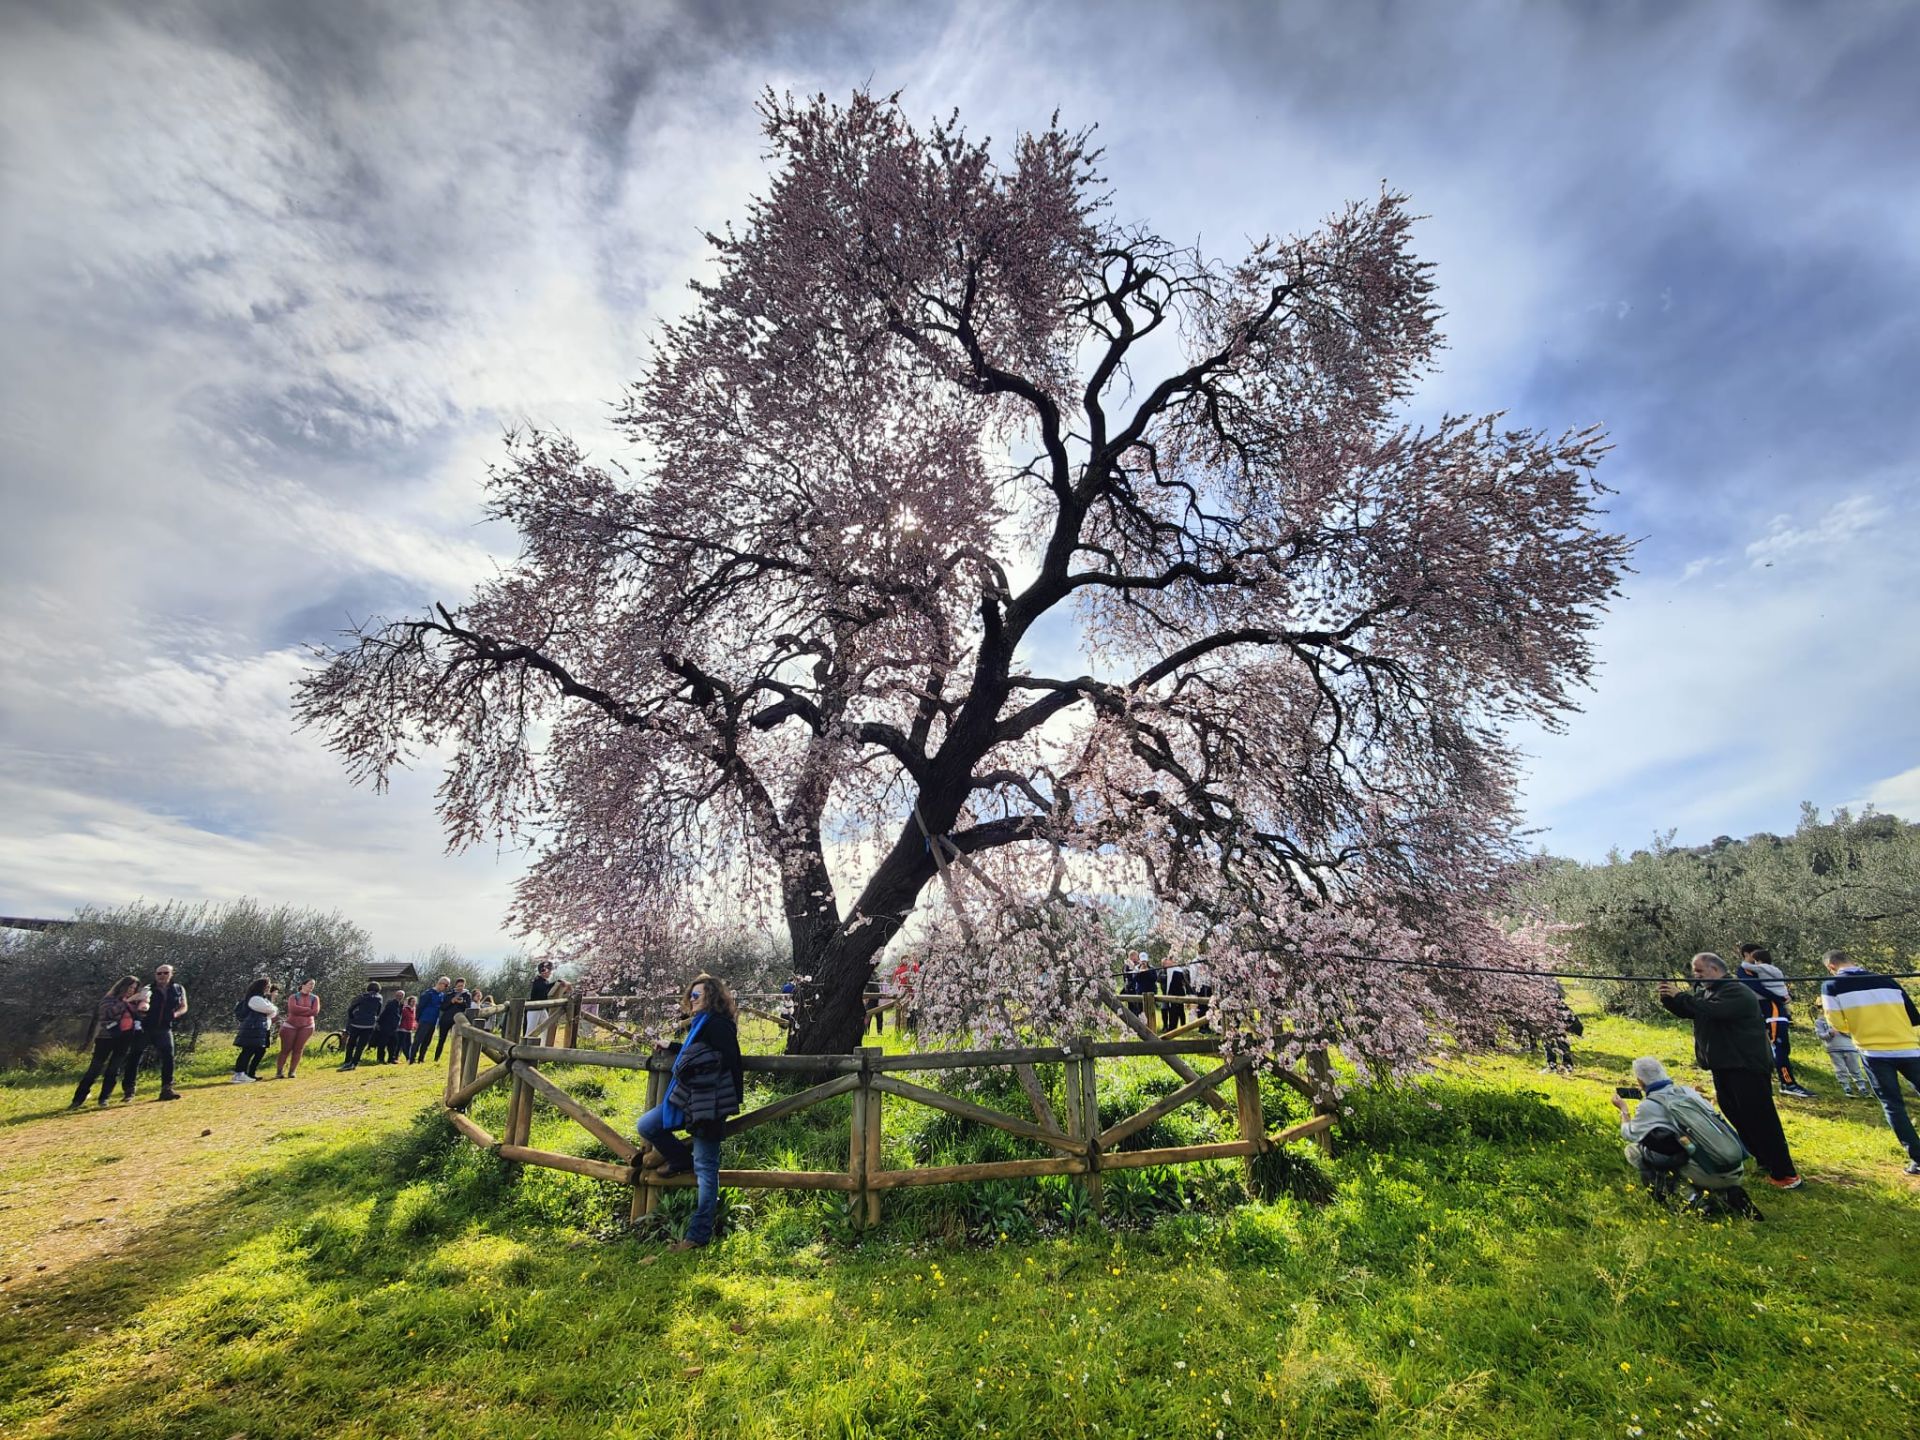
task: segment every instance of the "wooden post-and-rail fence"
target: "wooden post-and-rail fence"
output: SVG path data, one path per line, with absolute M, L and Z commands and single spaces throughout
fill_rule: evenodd
M 1251 1060 L 1223 1057 L 1217 1038 L 1155 1039 L 1117 1041 L 1083 1039 L 1068 1047 L 888 1054 L 875 1047 L 838 1055 L 745 1055 L 746 1072 L 805 1076 L 816 1083 L 730 1119 L 723 1132 L 727 1139 L 846 1094 L 852 1102 L 845 1170 L 721 1169 L 718 1183 L 734 1188 L 835 1190 L 848 1194 L 855 1226 L 877 1224 L 883 1192 L 902 1187 L 1060 1175 L 1075 1176 L 1097 1210 L 1104 1171 L 1232 1158 L 1246 1163 L 1276 1147 L 1308 1136 L 1329 1151 L 1334 1115 L 1317 1103 L 1313 1117 L 1269 1134 L 1265 1129 L 1257 1073 Z M 580 1047 L 582 1022 L 628 1044 L 638 1040 L 631 1030 L 582 1009 L 608 997 L 571 996 L 547 1002 L 511 1001 L 502 1008 L 503 1034 L 479 1029 L 463 1014 L 455 1024 L 443 1099 L 449 1121 L 465 1138 L 511 1162 L 549 1167 L 633 1187 L 632 1218 L 653 1214 L 666 1188 L 693 1185 L 690 1173 L 664 1177 L 642 1165 L 639 1142 L 552 1081 L 541 1066 L 578 1065 L 646 1072 L 646 1108 L 663 1099 L 673 1058 L 669 1055 Z M 883 1106 L 890 1100 L 924 1106 L 1035 1142 L 1052 1152 L 1034 1158 L 887 1169 L 881 1146 Z M 1099 1109 L 1098 1061 L 1159 1057 L 1186 1083 L 1145 1108 L 1102 1128 Z M 1122 1149 L 1121 1145 L 1182 1105 L 1205 1102 L 1235 1119 L 1235 1139 L 1183 1146 Z M 1031 1115 L 1014 1114 L 917 1083 L 915 1072 L 1011 1069 L 1031 1107 Z M 617 1158 L 611 1162 L 535 1148 L 530 1143 L 534 1106 L 541 1101 L 576 1123 Z M 502 1134 L 491 1135 L 465 1112 L 475 1096 L 502 1082 L 509 1088 Z M 1063 1065 L 1064 1115 L 1056 1114 L 1036 1067 Z M 1278 1077 L 1311 1099 L 1315 1093 L 1306 1080 L 1282 1068 Z M 537 1008 L 547 1015 L 527 1034 L 527 1014 Z M 1187 1063 L 1187 1057 L 1217 1062 L 1203 1073 Z

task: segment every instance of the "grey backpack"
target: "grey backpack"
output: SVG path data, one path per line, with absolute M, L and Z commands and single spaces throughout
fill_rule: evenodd
M 1735 1173 L 1742 1169 L 1748 1154 L 1738 1135 L 1727 1121 L 1699 1094 L 1676 1086 L 1666 1098 L 1666 1111 L 1696 1163 L 1706 1170 L 1719 1173 Z

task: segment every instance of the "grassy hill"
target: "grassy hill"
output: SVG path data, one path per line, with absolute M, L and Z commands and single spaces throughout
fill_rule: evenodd
M 730 1231 L 705 1255 L 665 1255 L 659 1238 L 618 1234 L 612 1188 L 548 1171 L 518 1174 L 453 1139 L 430 1111 L 440 1072 L 310 1065 L 298 1081 L 231 1087 L 216 1050 L 195 1064 L 184 1103 L 64 1112 L 73 1079 L 15 1072 L 0 1082 L 0 1427 L 8 1436 L 925 1436 L 1892 1435 L 1912 1432 L 1920 1365 L 1920 1197 L 1875 1109 L 1812 1072 L 1817 1101 L 1784 1103 L 1807 1188 L 1788 1195 L 1758 1187 L 1765 1223 L 1707 1223 L 1663 1213 L 1628 1183 L 1606 1097 L 1635 1053 L 1688 1058 L 1681 1027 L 1591 1018 L 1575 1078 L 1538 1076 L 1524 1057 L 1450 1057 L 1420 1090 L 1357 1099 L 1334 1160 L 1281 1162 L 1273 1201 L 1230 1205 L 1240 1173 L 1230 1164 L 1143 1176 L 1109 1198 L 1113 1227 L 1075 1221 L 1069 1187 L 921 1192 L 866 1241 L 851 1236 L 833 1197 L 735 1197 Z M 625 1116 L 628 1096 L 613 1092 L 600 1108 Z

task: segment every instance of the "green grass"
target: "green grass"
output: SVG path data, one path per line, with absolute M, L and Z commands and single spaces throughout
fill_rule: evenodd
M 1910 1432 L 1920 1369 L 1920 1201 L 1872 1107 L 1827 1097 L 1786 1111 L 1807 1189 L 1784 1195 L 1757 1187 L 1765 1223 L 1702 1222 L 1664 1213 L 1627 1183 L 1607 1094 L 1635 1053 L 1686 1058 L 1686 1032 L 1669 1025 L 1591 1019 L 1575 1080 L 1541 1077 L 1520 1057 L 1454 1057 L 1420 1090 L 1357 1097 L 1332 1163 L 1306 1153 L 1272 1165 L 1273 1200 L 1246 1203 L 1234 1164 L 1109 1175 L 1106 1224 L 1077 1215 L 1068 1183 L 894 1192 L 879 1234 L 855 1239 L 834 1196 L 732 1195 L 731 1226 L 710 1252 L 680 1257 L 617 1230 L 620 1191 L 577 1177 L 502 1167 L 417 1110 L 429 1077 L 375 1076 L 413 1089 L 327 1135 L 302 1134 L 281 1156 L 234 1155 L 224 1184 L 145 1223 L 128 1265 L 106 1256 L 50 1279 L 12 1277 L 0 1321 L 0 1434 L 87 1435 L 894 1436 L 1256 1436 L 1893 1435 Z M 931 1162 L 1026 1150 L 889 1099 L 887 1146 L 892 1159 Z M 844 1164 L 842 1116 L 828 1106 L 730 1152 L 729 1163 Z M 1138 1066 L 1112 1088 L 1110 1115 L 1178 1082 Z M 189 1099 L 226 1107 L 277 1100 L 282 1087 L 211 1087 Z M 0 1089 L 0 1115 L 19 1129 L 68 1121 L 36 1114 L 18 1086 Z M 637 1081 L 598 1073 L 602 1113 L 629 1119 Z M 534 1141 L 592 1154 L 583 1134 L 542 1113 Z M 1212 1122 L 1193 1107 L 1170 1116 L 1162 1143 L 1206 1137 Z M 365 1077 L 317 1073 L 310 1093 Z

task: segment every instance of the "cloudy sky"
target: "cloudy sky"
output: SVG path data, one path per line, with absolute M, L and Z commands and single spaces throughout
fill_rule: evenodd
M 1530 735 L 1529 811 L 1551 849 L 1590 858 L 1674 826 L 1683 842 L 1792 826 L 1799 801 L 1873 803 L 1920 819 L 1920 404 L 1920 7 L 1903 4 L 989 4 L 496 4 L 8 1 L 0 12 L 0 914 L 60 914 L 85 901 L 241 896 L 343 908 L 399 953 L 446 939 L 481 957 L 510 947 L 499 922 L 518 858 L 443 854 L 426 773 L 380 797 L 350 788 L 317 741 L 291 730 L 287 703 L 304 651 L 356 617 L 458 600 L 512 539 L 477 526 L 478 482 L 505 426 L 531 420 L 610 449 L 607 406 L 702 262 L 700 232 L 739 214 L 763 172 L 752 107 L 759 90 L 898 89 L 921 117 L 958 107 L 974 131 L 1006 138 L 1050 115 L 1099 126 L 1119 214 L 1225 253 L 1393 184 L 1426 212 L 1419 248 L 1437 264 L 1451 347 L 1423 409 L 1506 409 L 1527 425 L 1607 424 L 1617 524 L 1642 540 L 1630 596 L 1607 621 L 1601 685 L 1563 735 Z

